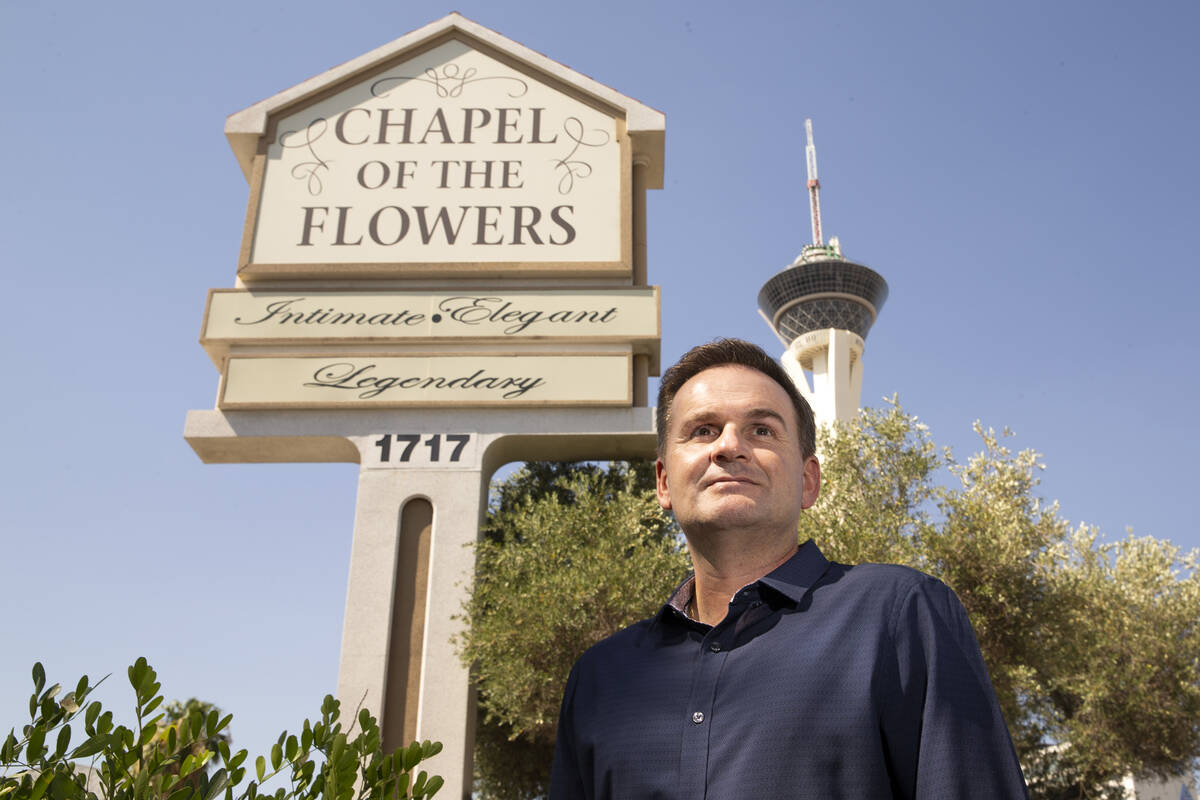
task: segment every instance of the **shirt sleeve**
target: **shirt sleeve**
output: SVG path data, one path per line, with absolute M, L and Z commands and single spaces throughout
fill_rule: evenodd
M 549 795 L 549 800 L 585 800 L 588 796 L 580 768 L 577 750 L 575 745 L 573 704 L 577 681 L 578 664 L 571 671 L 565 689 L 558 722 L 554 756 Z
M 901 715 L 908 718 L 904 726 L 918 741 L 909 740 L 904 748 L 911 755 L 901 777 L 900 794 L 920 800 L 967 798 L 974 800 L 1014 800 L 1028 797 L 1025 782 L 969 619 L 958 597 L 940 581 L 927 577 L 912 587 L 899 603 L 893 621 L 901 697 L 896 698 Z

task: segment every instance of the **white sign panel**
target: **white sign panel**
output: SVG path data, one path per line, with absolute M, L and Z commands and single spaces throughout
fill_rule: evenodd
M 422 264 L 622 262 L 623 122 L 462 42 L 451 40 L 274 121 L 270 131 L 260 190 L 252 202 L 247 260 L 252 265 L 392 264 L 418 262 Z
M 212 290 L 200 342 L 207 347 L 217 344 L 283 342 L 340 342 L 369 341 L 551 339 L 632 341 L 659 339 L 659 299 L 657 287 L 580 290 L 471 290 L 355 292 L 270 292 L 239 290 Z
M 298 356 L 230 357 L 226 362 L 218 409 L 291 408 L 347 408 L 418 406 L 478 406 L 629 405 L 631 401 L 631 366 L 629 353 L 608 354 L 542 355 Z

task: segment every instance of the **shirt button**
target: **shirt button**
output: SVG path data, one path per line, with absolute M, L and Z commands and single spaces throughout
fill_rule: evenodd
M 714 641 L 715 642 L 710 643 L 709 648 L 711 652 L 716 653 L 720 652 L 722 648 L 719 643 Z
M 704 720 L 704 714 L 700 711 L 695 711 L 692 716 L 692 721 L 696 724 L 701 724 Z

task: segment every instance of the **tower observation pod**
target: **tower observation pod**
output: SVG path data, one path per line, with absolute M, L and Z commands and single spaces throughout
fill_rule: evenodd
M 867 266 L 844 259 L 837 237 L 831 237 L 827 245 L 822 239 L 818 174 L 811 120 L 806 120 L 806 156 L 813 243 L 805 246 L 793 263 L 763 284 L 758 296 L 759 311 L 787 348 L 780 361 L 812 408 L 819 426 L 852 419 L 857 415 L 861 395 L 864 340 L 888 296 L 888 286 L 883 277 Z

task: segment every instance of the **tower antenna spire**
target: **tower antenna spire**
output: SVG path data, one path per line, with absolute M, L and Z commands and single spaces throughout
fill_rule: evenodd
M 812 119 L 805 119 L 805 127 L 807 142 L 805 150 L 806 155 L 809 196 L 813 244 L 819 246 L 823 244 L 821 225 L 819 193 L 820 185 L 818 177 L 816 154 L 813 138 Z

